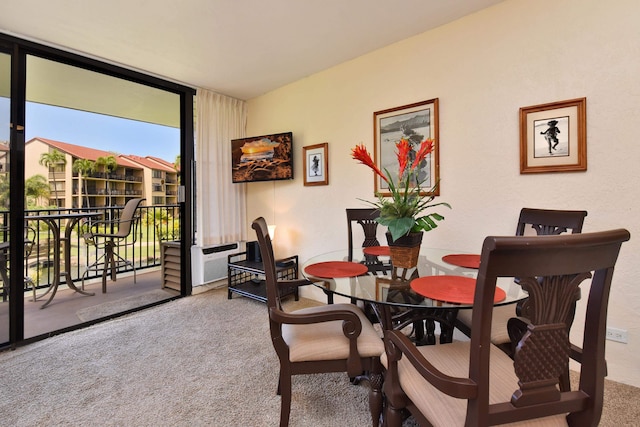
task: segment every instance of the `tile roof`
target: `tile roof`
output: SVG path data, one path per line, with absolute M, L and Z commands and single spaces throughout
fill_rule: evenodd
M 167 166 L 167 167 L 171 168 L 173 172 L 176 172 L 175 163 L 169 162 L 163 159 L 157 157 L 151 156 L 146 156 L 147 158 L 160 163 Z M 176 171 L 179 171 L 179 167 L 178 170 Z
M 100 157 L 114 156 L 118 165 L 124 167 L 139 169 L 141 165 L 148 167 L 147 165 L 133 160 L 133 158 L 145 159 L 143 157 L 128 155 L 120 155 L 110 152 L 82 146 L 67 143 L 39 137 L 34 137 L 25 144 L 28 144 L 36 140 L 40 141 L 76 158 L 87 159 L 92 161 L 96 161 Z M 156 167 L 151 167 L 154 169 L 159 169 Z
M 133 162 L 137 163 L 150 169 L 161 170 L 168 172 L 176 172 L 172 167 L 168 166 L 166 162 L 160 162 L 154 161 L 148 157 L 144 157 L 133 155 L 120 155 L 124 158 Z

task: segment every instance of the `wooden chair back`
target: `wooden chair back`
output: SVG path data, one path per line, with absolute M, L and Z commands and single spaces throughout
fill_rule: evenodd
M 379 246 L 380 244 L 377 238 L 377 229 L 378 223 L 376 220 L 380 214 L 379 210 L 374 208 L 347 208 L 346 211 L 348 231 L 348 261 L 353 261 L 354 239 L 354 224 L 360 224 L 364 232 L 364 240 L 362 243 L 361 247 Z
M 537 235 L 555 235 L 568 232 L 574 234 L 581 233 L 585 217 L 587 216 L 587 211 L 575 210 L 556 210 L 542 209 L 522 208 L 520 213 L 516 231 L 516 236 L 523 236 L 529 228 L 534 229 Z
M 566 419 L 570 426 L 597 425 L 601 415 L 606 370 L 605 355 L 606 318 L 613 271 L 622 243 L 630 239 L 628 230 L 620 229 L 603 232 L 532 237 L 487 237 L 484 241 L 474 299 L 474 305 L 468 361 L 468 378 L 446 377 L 423 360 L 426 368 L 422 375 L 443 393 L 468 400 L 465 426 L 483 426 L 514 422 L 560 414 L 568 414 Z M 529 294 L 530 314 L 526 332 L 517 343 L 512 365 L 517 379 L 510 400 L 490 403 L 490 372 L 492 368 L 490 336 L 496 283 L 502 278 L 520 278 L 520 284 Z M 561 391 L 558 385 L 560 376 L 568 369 L 569 359 L 574 355 L 565 318 L 579 294 L 580 285 L 590 278 L 591 282 L 587 297 L 579 384 L 576 391 Z M 394 355 L 394 344 L 387 343 L 387 355 Z M 398 341 L 394 334 L 392 342 Z M 394 374 L 389 374 L 392 383 Z M 389 356 L 397 361 L 397 356 Z

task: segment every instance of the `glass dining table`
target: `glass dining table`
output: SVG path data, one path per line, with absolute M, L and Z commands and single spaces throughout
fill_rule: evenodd
M 324 253 L 308 259 L 302 266 L 304 276 L 329 295 L 331 301 L 337 295 L 354 302 L 363 302 L 367 314 L 372 314 L 384 329 L 404 329 L 412 324 L 414 328 L 416 344 L 436 344 L 436 322 L 440 330 L 440 343 L 452 342 L 458 311 L 472 309 L 476 278 L 480 260 L 479 255 L 452 250 L 425 247 L 421 248 L 417 267 L 409 269 L 396 268 L 391 264 L 387 247 L 368 247 L 354 250 L 352 262 L 347 261 L 347 249 Z M 527 295 L 513 279 L 506 278 L 497 283 L 494 306 L 513 304 L 525 299 Z

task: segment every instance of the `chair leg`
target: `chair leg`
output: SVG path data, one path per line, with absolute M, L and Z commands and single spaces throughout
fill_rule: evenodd
M 280 427 L 288 427 L 289 423 L 291 403 L 292 393 L 292 381 L 291 376 L 288 372 L 284 374 L 281 370 L 280 377 L 279 386 L 279 390 L 281 397 L 281 406 L 280 423 Z
M 380 369 L 376 369 L 377 372 L 371 372 L 369 376 L 370 389 L 369 394 L 369 405 L 372 418 L 372 426 L 377 427 L 379 426 L 383 408 L 383 399 L 382 390 L 383 376 Z
M 102 293 L 106 293 L 106 283 L 107 273 L 110 269 L 112 280 L 116 281 L 115 280 L 115 264 L 113 246 L 108 242 L 105 246 L 105 261 L 103 269 L 102 282 Z
M 112 281 L 116 281 L 117 268 L 117 263 L 116 265 L 114 246 L 115 246 L 113 242 L 111 242 L 108 246 L 110 262 L 111 262 L 111 279 Z
M 24 280 L 25 286 L 31 286 L 32 290 L 33 302 L 36 302 L 36 286 L 33 280 L 29 277 L 25 277 L 25 282 Z
M 384 427 L 401 427 L 403 422 L 403 415 L 402 411 L 396 409 L 391 406 L 387 399 L 387 402 L 383 424 Z

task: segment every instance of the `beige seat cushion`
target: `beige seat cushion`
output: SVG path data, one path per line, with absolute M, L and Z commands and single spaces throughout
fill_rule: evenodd
M 297 325 L 283 324 L 282 329 L 282 335 L 290 350 L 290 362 L 307 361 L 347 359 L 349 352 L 349 340 L 344 335 L 342 328 L 342 321 L 333 321 L 331 322 L 316 323 L 309 325 Z M 359 308 L 351 304 L 333 304 L 296 310 L 290 314 L 296 314 L 313 313 L 329 311 L 346 310 L 352 311 L 359 316 L 362 326 L 362 331 L 357 341 L 358 350 L 361 357 L 369 357 L 380 356 L 384 351 L 383 341 L 370 322 Z
M 510 305 L 496 306 L 493 310 L 491 332 L 491 342 L 496 345 L 509 343 L 510 339 L 507 328 L 507 323 L 509 319 L 516 316 L 515 309 L 515 305 L 509 304 Z M 472 320 L 471 322 L 473 310 L 459 310 L 458 312 L 457 319 L 462 323 L 471 328 Z
M 439 391 L 424 379 L 407 360 L 404 356 L 398 363 L 401 386 L 405 393 L 422 413 L 436 426 L 450 427 L 464 425 L 467 401 L 451 397 Z M 466 341 L 438 345 L 418 347 L 420 352 L 438 369 L 448 375 L 455 377 L 468 377 L 470 342 Z M 489 403 L 509 402 L 512 394 L 518 387 L 518 380 L 513 369 L 513 361 L 496 347 L 492 346 L 491 351 L 490 394 Z M 565 415 L 559 415 L 524 422 L 505 424 L 511 426 L 567 426 Z M 386 369 L 388 365 L 386 354 L 380 358 Z

